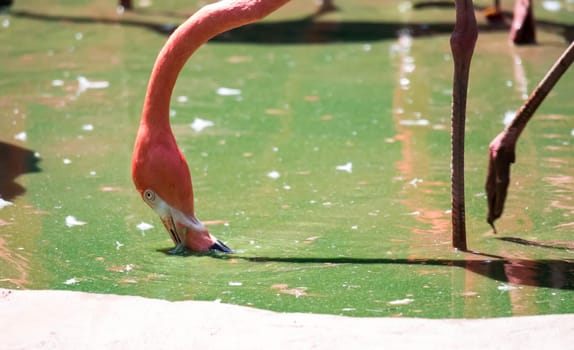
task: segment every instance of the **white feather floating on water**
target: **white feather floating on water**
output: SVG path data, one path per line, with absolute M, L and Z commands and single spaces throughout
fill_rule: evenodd
M 278 179 L 280 177 L 280 173 L 277 171 L 274 170 L 268 173 L 267 174 L 268 177 L 272 179 Z
M 513 290 L 518 289 L 518 287 L 503 283 L 503 284 L 498 286 L 497 288 L 499 291 L 506 292 Z
M 69 285 L 73 285 L 79 283 L 79 280 L 78 279 L 74 277 L 75 278 L 71 278 L 65 281 L 64 284 Z
M 216 90 L 216 93 L 221 96 L 236 96 L 241 95 L 241 91 L 240 89 L 236 89 L 224 87 L 221 87 Z
M 136 226 L 139 230 L 144 231 L 148 230 L 154 227 L 154 226 L 148 223 L 142 221 L 137 225 Z
M 406 305 L 411 303 L 414 302 L 414 299 L 406 298 L 405 299 L 401 299 L 388 302 L 389 305 Z
M 206 120 L 199 118 L 195 118 L 192 124 L 190 124 L 191 128 L 195 131 L 199 133 L 200 132 L 205 128 L 213 126 L 214 124 L 212 121 Z
M 14 134 L 14 139 L 21 141 L 26 141 L 27 139 L 27 133 L 24 131 L 19 133 L 15 135 Z
M 108 88 L 110 84 L 109 83 L 108 81 L 91 81 L 86 78 L 87 77 L 82 76 L 78 76 L 77 80 L 78 82 L 77 95 L 79 95 L 89 89 L 99 89 Z
M 349 173 L 352 173 L 352 163 L 350 162 L 345 163 L 347 164 L 341 165 L 336 166 L 336 170 L 343 171 L 345 171 Z
M 7 201 L 3 199 L 0 196 L 0 209 L 3 209 L 4 207 L 13 205 L 13 203 L 9 201 Z
M 87 222 L 77 220 L 74 216 L 68 215 L 65 220 L 66 224 L 66 226 L 71 227 L 85 225 L 86 223 Z

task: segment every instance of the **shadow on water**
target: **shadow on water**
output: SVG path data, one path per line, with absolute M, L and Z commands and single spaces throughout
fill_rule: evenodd
M 401 22 L 333 21 L 317 20 L 320 15 L 311 15 L 301 19 L 257 22 L 228 31 L 213 38 L 210 42 L 223 43 L 283 44 L 310 44 L 344 42 L 359 42 L 395 39 L 399 32 L 407 31 L 414 37 L 442 35 L 450 35 L 454 26 L 454 14 L 452 21 L 431 23 L 421 22 Z M 24 10 L 14 10 L 9 12 L 15 17 L 52 22 L 66 22 L 90 24 L 94 23 L 140 27 L 165 35 L 169 35 L 176 29 L 178 25 L 168 24 L 161 24 L 138 19 L 117 17 L 111 18 L 101 17 L 56 15 L 32 12 Z M 548 21 L 537 21 L 538 28 L 561 35 L 568 42 L 574 39 L 574 26 Z M 483 32 L 492 31 L 508 31 L 508 24 L 494 26 L 487 24 L 479 25 L 479 31 Z M 512 13 L 505 13 L 505 17 L 512 18 Z
M 21 195 L 25 192 L 25 188 L 15 182 L 15 179 L 22 174 L 29 173 L 40 172 L 41 170 L 38 165 L 39 159 L 33 151 L 0 141 L 0 197 L 6 200 L 10 200 L 17 196 Z
M 357 42 L 387 40 L 396 38 L 400 32 L 407 31 L 413 36 L 450 35 L 454 26 L 453 22 L 435 23 L 430 24 L 424 23 L 380 22 L 348 21 L 341 22 L 337 21 L 315 21 L 315 17 L 310 16 L 302 19 L 270 22 L 258 22 L 231 30 L 213 38 L 211 42 L 217 42 L 271 44 L 310 44 L 344 42 Z M 485 26 L 479 30 L 485 30 Z
M 526 286 L 570 290 L 574 290 L 574 260 L 566 259 L 562 260 L 554 259 L 514 259 L 485 253 L 467 252 L 473 255 L 486 257 L 492 259 L 470 259 L 466 260 L 452 259 L 420 259 L 400 258 L 396 259 L 386 258 L 324 257 L 253 257 L 237 255 L 229 255 L 217 253 L 197 253 L 187 252 L 181 255 L 186 257 L 197 256 L 208 256 L 220 260 L 237 259 L 257 263 L 268 263 L 272 262 L 296 264 L 311 264 L 392 265 L 430 266 L 454 267 L 463 268 L 469 271 L 500 282 Z M 170 255 L 170 249 L 158 249 L 166 255 Z
M 500 237 L 496 239 L 504 241 L 518 244 L 528 246 L 532 246 L 552 249 L 561 250 L 566 250 L 566 251 L 570 250 L 574 251 L 574 242 L 570 241 L 557 241 L 543 242 L 527 240 L 521 238 L 513 237 Z
M 215 254 L 211 257 L 222 259 L 242 259 L 250 262 L 263 263 L 273 262 L 299 264 L 354 264 L 361 265 L 366 264 L 430 266 L 458 267 L 501 282 L 527 286 L 570 290 L 574 290 L 574 260 L 539 260 L 517 259 L 469 260 L 443 259 L 392 259 L 384 258 L 320 257 L 247 257 Z
M 37 13 L 24 10 L 13 10 L 9 12 L 13 17 L 50 22 L 68 22 L 82 24 L 95 24 L 118 25 L 135 27 L 139 27 L 153 31 L 163 35 L 170 35 L 177 27 L 177 25 L 171 24 L 161 24 L 143 20 L 131 19 L 124 19 L 119 17 L 113 18 L 86 16 L 55 15 L 42 13 Z

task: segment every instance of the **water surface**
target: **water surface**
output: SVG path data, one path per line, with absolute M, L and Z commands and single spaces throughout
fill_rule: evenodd
M 559 26 L 572 25 L 572 9 L 565 1 L 563 11 L 551 12 L 537 7 L 537 18 L 552 23 L 539 32 L 539 45 L 515 48 L 508 46 L 506 30 L 489 30 L 483 21 L 472 68 L 466 143 L 467 214 L 470 254 L 452 251 L 450 240 L 450 100 L 452 65 L 448 37 L 454 16 L 453 8 L 416 9 L 406 3 L 367 1 L 341 4 L 342 11 L 311 20 L 312 2 L 295 1 L 263 23 L 271 36 L 253 36 L 249 29 L 222 36 L 199 50 L 184 68 L 174 92 L 171 119 L 175 135 L 191 166 L 198 217 L 209 225 L 210 231 L 238 252 L 230 256 L 170 256 L 171 241 L 156 216 L 140 199 L 130 180 L 131 153 L 147 82 L 154 58 L 167 37 L 162 31 L 199 8 L 176 1 L 161 2 L 132 14 L 117 15 L 112 3 L 59 1 L 50 5 L 18 2 L 10 13 L 0 15 L 4 25 L 0 30 L 0 129 L 3 200 L 12 203 L 0 209 L 0 286 L 9 288 L 74 290 L 135 295 L 172 300 L 210 300 L 274 310 L 368 316 L 485 317 L 573 313 L 574 156 L 573 75 L 569 71 L 541 107 L 520 140 L 506 209 L 495 236 L 486 222 L 485 178 L 488 142 L 503 128 L 504 115 L 516 110 L 566 46 Z M 210 125 L 199 131 L 191 126 Z

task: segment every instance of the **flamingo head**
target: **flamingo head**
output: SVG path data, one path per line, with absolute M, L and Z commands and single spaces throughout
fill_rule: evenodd
M 170 253 L 175 254 L 182 253 L 186 247 L 193 251 L 199 252 L 210 251 L 229 253 L 233 253 L 233 251 L 223 243 L 211 235 L 203 224 L 193 215 L 186 214 L 169 204 L 159 196 L 156 192 L 151 189 L 146 189 L 140 192 L 145 203 L 149 205 L 160 218 L 165 227 L 176 246 Z

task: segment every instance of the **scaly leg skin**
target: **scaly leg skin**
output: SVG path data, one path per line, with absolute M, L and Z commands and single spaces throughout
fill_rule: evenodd
M 515 149 L 518 138 L 539 106 L 557 82 L 574 61 L 574 43 L 571 43 L 561 56 L 557 60 L 546 75 L 531 94 L 526 102 L 519 110 L 516 116 L 504 131 L 495 137 L 489 146 L 489 161 L 488 174 L 486 184 L 486 189 L 488 205 L 488 215 L 487 220 L 496 234 L 496 229 L 493 222 L 502 215 L 510 181 L 510 170 L 511 164 L 515 162 Z
M 510 133 L 506 130 L 498 135 L 489 145 L 489 160 L 487 180 L 485 188 L 487 193 L 488 213 L 487 221 L 491 226 L 494 233 L 497 233 L 494 223 L 502 214 L 510 180 L 510 170 L 511 164 L 515 162 L 515 146 L 517 138 L 517 133 Z
M 466 102 L 470 65 L 471 60 L 478 33 L 472 0 L 456 0 L 456 23 L 450 41 L 454 64 L 453 92 L 452 105 L 452 152 L 451 165 L 452 195 L 452 233 L 453 247 L 463 251 L 467 250 L 465 219 L 464 186 L 464 142 Z

